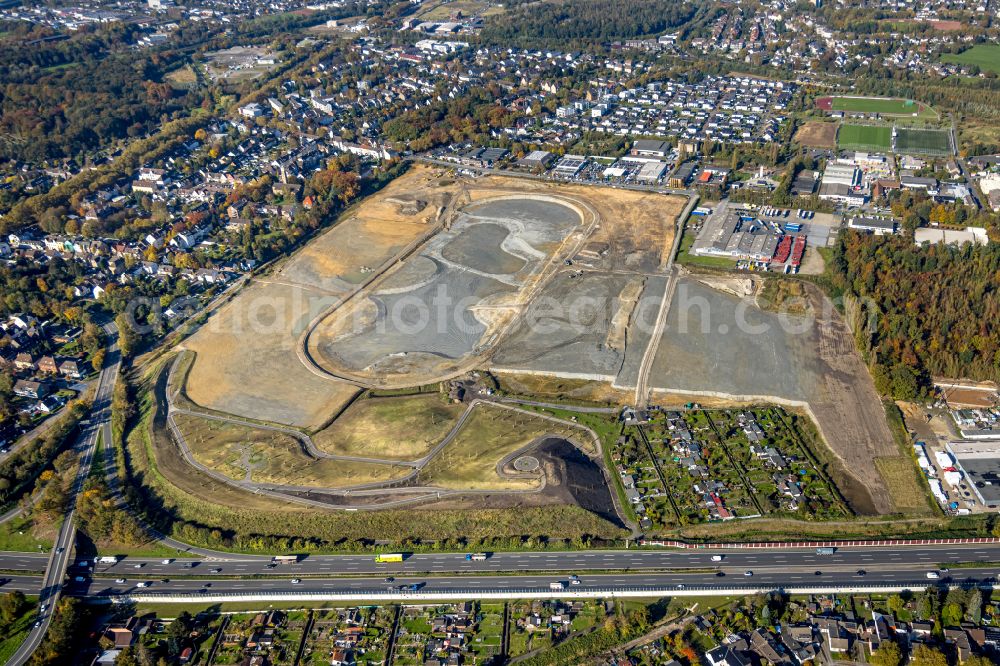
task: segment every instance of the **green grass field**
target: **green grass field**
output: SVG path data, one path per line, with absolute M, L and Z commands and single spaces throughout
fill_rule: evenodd
M 936 155 L 946 155 L 951 153 L 951 145 L 948 132 L 944 130 L 930 130 L 897 128 L 897 133 L 895 147 L 896 152 L 903 153 L 922 153 Z
M 838 148 L 845 149 L 873 150 L 888 151 L 891 143 L 891 128 L 886 126 L 854 125 L 846 124 L 840 127 L 837 138 Z
M 944 54 L 941 59 L 943 62 L 963 65 L 977 65 L 982 70 L 996 73 L 1000 73 L 1000 45 L 996 44 L 979 44 L 959 54 Z
M 919 104 L 911 100 L 879 98 L 834 97 L 832 101 L 832 110 L 840 111 L 897 115 L 910 115 L 920 110 Z

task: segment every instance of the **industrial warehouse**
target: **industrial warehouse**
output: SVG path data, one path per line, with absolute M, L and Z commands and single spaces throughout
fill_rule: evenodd
M 758 211 L 732 205 L 727 201 L 722 201 L 708 216 L 691 249 L 691 253 L 698 256 L 715 256 L 750 262 L 756 268 L 796 272 L 801 264 L 806 245 L 806 237 L 803 228 L 801 211 L 794 216 L 788 211 L 766 209 Z

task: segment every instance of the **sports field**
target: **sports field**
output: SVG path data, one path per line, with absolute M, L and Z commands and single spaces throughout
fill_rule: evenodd
M 897 128 L 894 151 L 900 153 L 912 153 L 938 155 L 947 155 L 951 153 L 951 144 L 948 130 L 933 130 Z
M 857 125 L 845 124 L 840 127 L 837 137 L 838 148 L 845 149 L 889 151 L 891 142 L 891 130 L 890 126 Z
M 948 54 L 942 55 L 941 60 L 947 63 L 951 63 L 969 66 L 976 65 L 982 70 L 996 73 L 1000 73 L 1000 45 L 996 44 L 979 44 L 958 54 Z
M 911 100 L 895 98 L 861 97 L 834 96 L 817 98 L 816 104 L 819 109 L 829 112 L 839 111 L 849 113 L 877 114 L 891 116 L 915 116 L 928 119 L 936 119 L 940 117 L 932 108 L 925 104 Z

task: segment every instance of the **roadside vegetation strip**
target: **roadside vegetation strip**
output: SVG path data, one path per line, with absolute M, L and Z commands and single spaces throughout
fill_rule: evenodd
M 17 650 L 30 632 L 34 621 L 38 604 L 38 597 L 33 595 L 23 595 L 24 602 L 15 608 L 16 615 L 3 627 L 4 631 L 0 639 L 0 663 L 7 663 Z

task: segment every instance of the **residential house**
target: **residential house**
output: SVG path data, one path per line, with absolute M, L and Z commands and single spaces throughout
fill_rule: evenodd
M 28 398 L 37 399 L 44 398 L 50 391 L 49 385 L 44 381 L 27 380 L 21 379 L 16 382 L 13 388 L 15 395 Z

